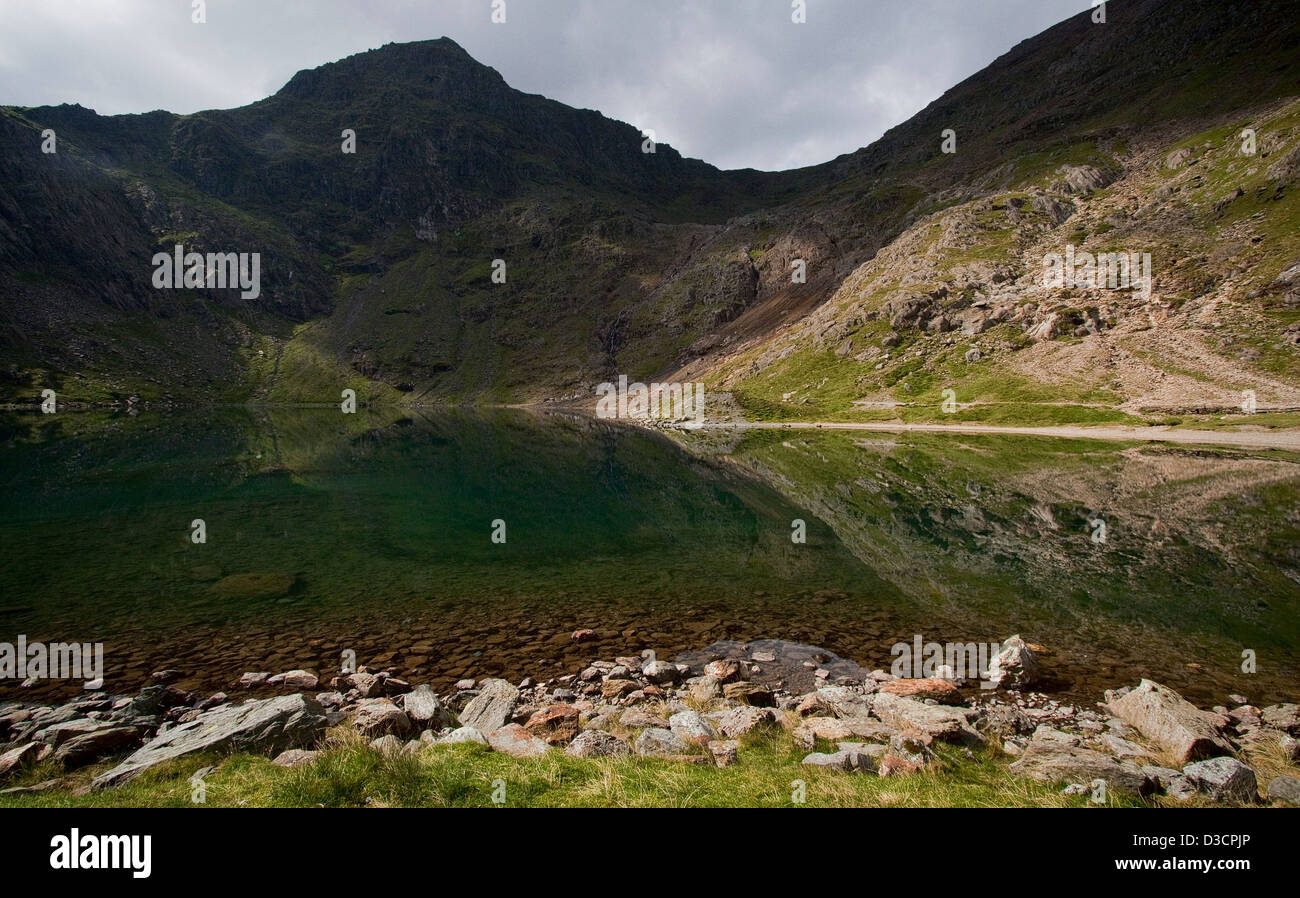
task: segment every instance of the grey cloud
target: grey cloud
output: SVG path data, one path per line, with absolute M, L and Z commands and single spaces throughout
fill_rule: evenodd
M 165 109 L 181 113 L 247 104 L 276 91 L 297 71 L 390 42 L 450 36 L 478 60 L 497 69 L 512 86 L 655 130 L 656 139 L 724 168 L 778 169 L 814 164 L 864 146 L 1027 37 L 1089 6 L 1086 0 L 807 0 L 807 24 L 790 23 L 790 0 L 506 0 L 507 24 L 490 23 L 491 0 L 285 0 L 207 0 L 207 24 L 192 24 L 190 0 L 115 0 L 111 2 L 47 3 L 0 0 L 0 102 L 23 106 L 76 101 L 105 114 Z

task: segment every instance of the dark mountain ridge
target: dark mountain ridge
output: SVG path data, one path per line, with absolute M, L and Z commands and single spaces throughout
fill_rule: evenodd
M 1114 148 L 1132 131 L 1193 121 L 1300 93 L 1295 6 L 1278 0 L 1221 3 L 1111 2 L 1105 26 L 1082 13 L 1021 44 L 868 147 L 819 166 L 788 172 L 722 171 L 661 144 L 648 154 L 635 127 L 516 90 L 449 39 L 390 45 L 298 73 L 273 97 L 233 110 L 101 116 L 78 106 L 0 108 L 0 376 L 6 398 L 29 399 L 44 386 L 57 386 L 71 399 L 331 399 L 344 386 L 361 387 L 370 398 L 521 399 L 580 394 L 617 371 L 647 377 L 779 329 L 825 302 L 853 271 L 922 216 L 1067 159 L 1119 171 Z M 261 252 L 262 297 L 245 301 L 233 290 L 157 291 L 150 284 L 152 253 L 179 243 L 199 252 Z M 58 154 L 40 153 L 40 132 L 48 127 L 58 134 Z M 943 129 L 957 131 L 958 154 L 938 152 Z M 808 262 L 809 283 L 790 284 L 792 260 Z M 492 283 L 490 262 L 499 258 L 508 264 L 507 284 Z M 341 153 L 343 129 L 355 130 L 357 153 Z

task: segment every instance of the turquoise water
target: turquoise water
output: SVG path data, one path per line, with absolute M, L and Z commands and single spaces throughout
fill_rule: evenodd
M 576 670 L 589 659 L 654 650 L 664 658 L 723 639 L 785 638 L 819 645 L 869 667 L 889 667 L 891 646 L 921 633 L 927 641 L 996 641 L 1016 632 L 1048 649 L 1049 690 L 1095 700 L 1102 688 L 1152 676 L 1209 703 L 1239 691 L 1256 701 L 1296 696 L 1300 655 L 1300 461 L 1282 454 L 1155 448 L 1052 439 L 795 432 L 669 437 L 574 416 L 507 411 L 343 415 L 333 408 L 9 415 L 1 421 L 0 640 L 103 641 L 109 690 L 136 689 L 153 669 L 177 667 L 194 689 L 228 688 L 244 670 L 336 669 L 343 650 L 417 680 L 445 684 L 465 675 L 551 676 Z M 598 638 L 578 646 L 569 637 L 578 628 L 594 628 Z M 1258 656 L 1257 673 L 1240 671 L 1241 652 Z M 205 522 L 206 543 L 190 540 L 195 518 Z M 790 539 L 796 518 L 806 524 L 806 542 Z M 1106 542 L 1095 540 L 1097 519 L 1106 521 Z M 67 689 L 50 683 L 26 694 Z

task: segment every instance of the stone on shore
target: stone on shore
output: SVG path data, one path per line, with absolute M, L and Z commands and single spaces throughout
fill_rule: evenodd
M 305 670 L 299 670 L 286 671 L 282 676 L 280 685 L 290 689 L 305 691 L 315 690 L 318 686 L 318 677 Z
M 873 770 L 871 759 L 865 753 L 843 750 L 832 753 L 811 753 L 804 757 L 800 764 L 807 766 L 847 772 L 868 771 Z
M 539 757 L 551 750 L 548 744 L 530 734 L 521 725 L 512 723 L 499 728 L 488 734 L 487 739 L 493 750 L 507 754 L 517 759 L 527 759 Z
M 434 690 L 428 684 L 423 684 L 402 696 L 403 709 L 407 715 L 418 728 L 441 728 L 451 725 L 451 714 Z
M 1151 779 L 1135 765 L 1129 762 L 1121 762 L 1103 753 L 1083 747 L 1079 738 L 1044 726 L 1039 728 L 1019 759 L 1009 767 L 1011 772 L 1045 782 L 1090 783 L 1098 779 L 1105 781 L 1110 788 L 1141 795 L 1149 794 L 1153 786 Z
M 1205 712 L 1200 711 L 1172 690 L 1152 681 L 1143 679 L 1138 687 L 1111 701 L 1109 707 L 1111 712 L 1182 763 L 1230 753 L 1232 748 L 1222 737 Z
M 519 699 L 519 690 L 507 681 L 500 679 L 486 679 L 480 685 L 480 693 L 460 712 L 459 721 L 461 725 L 475 728 L 484 733 L 490 733 L 502 728 L 509 722 Z
M 204 712 L 194 721 L 174 727 L 160 734 L 111 770 L 97 777 L 90 786 L 95 789 L 126 782 L 160 763 L 201 751 L 246 752 L 274 755 L 291 748 L 305 747 L 314 744 L 327 723 L 324 709 L 311 697 L 299 694 L 234 705 L 226 705 Z
M 976 747 L 984 745 L 984 738 L 970 725 L 964 712 L 960 709 L 946 706 L 925 704 L 910 698 L 903 698 L 887 693 L 881 693 L 876 696 L 873 705 L 874 715 L 895 731 L 918 730 L 936 740 Z
M 1255 772 L 1249 767 L 1234 758 L 1226 757 L 1218 757 L 1187 765 L 1182 772 L 1198 790 L 1216 801 L 1230 800 L 1245 803 L 1253 802 L 1257 795 L 1257 780 Z
M 65 769 L 72 769 L 93 763 L 109 755 L 138 747 L 141 743 L 144 734 L 141 729 L 133 726 L 118 726 L 96 729 L 67 739 L 54 752 L 53 758 L 63 764 Z
M 688 710 L 675 713 L 669 720 L 669 727 L 671 731 L 686 742 L 704 746 L 717 738 L 718 734 L 716 728 L 705 718 L 697 712 Z
M 489 741 L 481 731 L 469 726 L 462 726 L 445 735 L 438 737 L 434 743 L 439 745 L 469 743 L 488 745 Z
M 1286 775 L 1274 777 L 1270 782 L 1267 793 L 1270 801 L 1277 801 L 1296 806 L 1300 806 L 1300 779 Z
M 960 690 L 947 680 L 936 678 L 918 678 L 916 679 L 899 679 L 885 683 L 880 688 L 880 692 L 896 696 L 921 700 L 931 699 L 941 704 L 956 705 L 962 702 Z
M 633 749 L 625 742 L 602 730 L 584 730 L 565 748 L 565 753 L 571 757 L 582 758 L 617 757 L 630 755 Z
M 274 765 L 287 768 L 295 768 L 307 765 L 315 761 L 319 754 L 317 750 L 291 749 L 278 754 L 272 761 Z
M 642 673 L 649 682 L 659 685 L 669 685 L 677 683 L 681 676 L 675 665 L 660 660 L 653 660 L 647 662 L 642 668 Z
M 644 757 L 674 757 L 688 753 L 691 748 L 690 744 L 669 729 L 648 728 L 641 731 L 634 743 L 634 749 L 637 755 Z
M 412 730 L 412 723 L 406 713 L 386 697 L 362 700 L 357 706 L 354 725 L 361 734 L 371 739 L 387 734 L 398 736 L 404 736 Z
M 562 745 L 571 741 L 579 734 L 579 710 L 572 705 L 566 704 L 556 704 L 541 709 L 532 714 L 524 725 L 525 729 L 534 736 L 551 745 Z
M 767 708 L 739 707 L 723 713 L 714 718 L 717 731 L 728 739 L 736 739 L 764 727 L 773 727 L 777 723 L 775 712 Z
M 1001 643 L 1001 651 L 990 661 L 987 673 L 988 682 L 999 688 L 1017 690 L 1024 689 L 1038 680 L 1041 668 L 1037 657 L 1019 635 L 1013 635 Z

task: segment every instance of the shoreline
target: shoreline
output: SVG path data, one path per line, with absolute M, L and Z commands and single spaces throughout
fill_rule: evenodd
M 704 782 L 749 777 L 783 783 L 799 777 L 818 798 L 859 806 L 879 797 L 882 782 L 906 781 L 931 791 L 923 803 L 961 803 L 966 780 L 976 774 L 1006 803 L 1024 803 L 1026 789 L 1038 804 L 1146 806 L 1300 804 L 1300 704 L 1286 702 L 1261 708 L 1236 695 L 1210 710 L 1197 709 L 1172 690 L 1148 680 L 1102 694 L 1095 706 L 1074 705 L 1033 690 L 1050 672 L 1033 645 L 1010 636 L 988 670 L 994 691 L 938 677 L 901 678 L 882 670 L 867 671 L 812 646 L 768 640 L 697 653 L 687 662 L 661 662 L 651 654 L 598 661 L 545 682 L 465 679 L 444 693 L 365 667 L 324 680 L 307 671 L 244 674 L 239 695 L 198 696 L 175 687 L 180 671 L 156 671 L 138 695 L 94 696 L 53 707 L 0 701 L 0 804 L 107 803 L 162 788 L 168 803 L 182 804 L 187 787 L 228 767 L 257 769 L 275 804 L 295 804 L 282 790 L 325 778 L 341 763 L 399 764 L 407 781 L 448 766 L 476 782 L 480 766 L 528 777 L 537 764 L 571 766 L 576 774 L 622 778 L 608 788 L 641 790 L 645 765 Z M 676 804 L 672 795 L 638 795 L 638 803 Z M 786 688 L 796 672 L 812 687 Z M 424 804 L 417 792 L 396 803 Z M 222 790 L 233 804 L 247 799 Z M 276 694 L 254 699 L 252 689 Z
M 629 425 L 652 431 L 677 430 L 692 432 L 766 430 L 827 430 L 893 433 L 947 433 L 969 435 L 1035 436 L 1068 439 L 1089 439 L 1114 442 L 1154 442 L 1300 452 L 1300 428 L 1269 429 L 1258 425 L 1241 424 L 1236 426 L 1260 426 L 1259 430 L 1197 429 L 1180 425 L 1047 425 L 1035 426 L 885 422 L 817 421 L 763 421 L 735 420 L 706 422 L 697 427 L 684 427 L 674 422 L 655 423 L 653 419 L 637 417 L 598 418 L 588 401 L 576 402 L 543 400 L 515 403 L 358 404 L 358 409 L 423 412 L 430 410 L 511 410 L 538 413 L 574 414 L 609 423 Z M 331 402 L 127 403 L 73 403 L 57 412 L 121 411 L 131 413 L 142 411 L 178 411 L 204 408 L 223 409 L 334 409 L 339 405 Z M 0 412 L 41 412 L 39 404 L 2 403 Z

